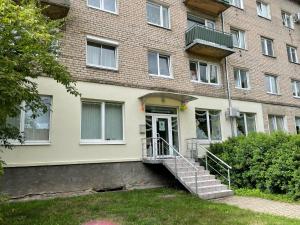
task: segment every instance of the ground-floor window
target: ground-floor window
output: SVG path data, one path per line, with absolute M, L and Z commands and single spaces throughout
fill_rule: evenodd
M 43 113 L 42 109 L 37 111 L 38 116 L 34 117 L 32 117 L 33 113 L 26 105 L 25 103 L 22 103 L 25 110 L 21 110 L 20 114 L 17 116 L 13 118 L 9 118 L 7 121 L 8 124 L 19 129 L 21 134 L 23 134 L 25 142 L 38 142 L 36 143 L 43 142 L 49 142 L 50 124 L 50 114 L 51 100 L 51 96 L 41 96 L 41 99 L 43 103 L 48 107 L 47 112 Z
M 285 130 L 285 125 L 284 116 L 273 115 L 269 115 L 268 117 L 269 123 L 269 130 L 270 132 L 279 131 L 285 131 L 286 129 Z
M 236 127 L 237 135 L 247 135 L 252 132 L 255 132 L 256 130 L 256 121 L 255 117 L 256 115 L 252 113 L 242 113 L 241 112 L 240 117 L 236 118 Z
M 119 140 L 117 141 L 123 140 L 123 104 L 119 103 L 108 102 L 104 102 L 82 101 L 81 122 L 81 141 L 91 142 L 112 141 Z
M 295 120 L 296 130 L 297 134 L 300 134 L 300 117 L 296 117 Z
M 197 137 L 198 139 L 207 140 L 220 140 L 222 139 L 221 130 L 220 115 L 220 111 L 210 110 L 196 110 L 195 116 L 196 118 L 196 131 Z

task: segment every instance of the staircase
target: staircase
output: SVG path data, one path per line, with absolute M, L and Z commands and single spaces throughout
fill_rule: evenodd
M 210 199 L 221 198 L 233 195 L 233 191 L 229 189 L 227 185 L 222 184 L 220 180 L 210 173 L 208 169 L 210 168 L 225 178 L 228 182 L 230 188 L 230 171 L 231 167 L 207 150 L 197 144 L 195 145 L 188 145 L 188 151 L 195 156 L 196 149 L 198 153 L 198 148 L 207 151 L 204 162 L 205 162 L 205 168 L 196 162 L 194 158 L 187 158 L 182 155 L 162 138 L 147 138 L 143 140 L 143 159 L 144 163 L 163 164 L 174 176 L 187 190 L 203 199 Z M 220 164 L 224 168 L 227 173 L 228 177 L 222 175 L 221 171 L 220 171 L 208 164 L 208 159 L 211 159 L 215 162 Z

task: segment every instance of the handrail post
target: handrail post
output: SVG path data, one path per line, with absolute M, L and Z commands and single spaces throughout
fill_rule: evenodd
M 230 169 L 228 167 L 228 177 L 229 189 L 231 188 L 231 182 L 230 173 Z
M 177 158 L 175 154 L 175 171 L 176 177 L 178 177 L 177 166 Z
M 197 174 L 197 170 L 195 170 L 195 178 L 196 192 L 197 196 L 198 194 L 198 181 Z
M 208 170 L 208 163 L 207 154 L 206 152 L 205 156 L 206 170 Z

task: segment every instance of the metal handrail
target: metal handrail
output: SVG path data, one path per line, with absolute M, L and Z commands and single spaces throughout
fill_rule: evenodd
M 209 27 L 205 25 L 198 24 L 194 24 L 194 25 L 187 29 L 185 32 L 186 33 L 191 30 L 195 28 L 195 27 L 199 27 L 204 28 L 208 30 L 214 31 L 218 33 L 227 35 L 232 36 L 232 34 L 228 32 L 223 31 L 213 28 Z

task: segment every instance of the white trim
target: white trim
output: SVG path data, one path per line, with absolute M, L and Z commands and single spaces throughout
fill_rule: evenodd
M 268 89 L 267 92 L 268 94 L 279 95 L 280 95 L 280 91 L 278 81 L 278 76 L 271 75 L 269 74 L 265 74 L 265 78 L 267 78 L 269 83 L 270 91 Z M 270 78 L 274 78 L 277 91 L 278 92 L 274 92 L 271 80 Z
M 267 3 L 263 1 L 258 0 L 260 1 L 256 1 L 256 5 L 257 11 L 258 16 L 259 16 L 266 19 L 271 20 L 271 9 L 270 4 Z M 257 4 L 260 4 L 261 9 L 263 5 L 264 6 L 267 8 L 267 15 L 263 15 L 260 11 Z
M 147 73 L 149 76 L 158 77 L 166 78 L 170 79 L 174 79 L 172 69 L 172 64 L 171 55 L 163 53 L 156 51 L 148 50 L 147 54 L 148 62 L 148 71 L 149 73 L 149 53 L 153 53 L 156 54 L 157 66 L 157 70 L 158 74 Z M 166 75 L 160 74 L 160 59 L 159 61 L 160 56 L 164 56 L 168 58 L 168 63 L 169 75 Z
M 104 9 L 103 6 L 103 0 L 99 0 L 100 6 L 101 7 L 97 7 L 95 6 L 89 5 L 89 1 L 87 0 L 86 1 L 87 7 L 95 9 L 106 12 L 117 15 L 119 14 L 118 5 L 118 0 L 115 0 L 115 7 L 116 11 L 112 11 Z
M 254 112 L 241 112 L 242 115 L 243 113 L 243 117 L 245 128 L 245 135 L 247 136 L 249 133 L 248 128 L 247 115 L 253 114 L 252 115 L 254 116 L 254 120 L 255 130 L 254 132 L 257 132 L 257 116 L 256 112 L 252 113 Z M 235 125 L 234 131 L 236 136 L 238 136 L 238 131 L 237 124 L 238 126 L 237 122 L 237 118 L 236 117 L 234 121 Z
M 299 60 L 298 56 L 297 47 L 293 47 L 293 46 L 287 44 L 287 51 L 289 55 L 288 54 L 289 62 L 299 64 Z M 295 52 L 295 60 L 297 61 L 293 61 L 292 50 L 296 51 Z
M 235 70 L 238 70 L 238 82 L 239 86 L 236 85 L 236 79 L 235 82 L 235 87 L 236 89 L 247 90 L 251 90 L 250 79 L 249 74 L 249 70 L 247 70 L 239 68 L 234 68 L 233 71 L 235 72 Z M 241 70 L 245 71 L 246 72 L 247 82 L 247 88 L 243 88 L 241 84 Z M 235 75 L 235 73 L 233 74 Z M 234 77 L 235 80 L 235 76 Z
M 80 145 L 124 145 L 127 143 L 123 140 L 106 140 L 90 139 L 80 139 Z
M 221 71 L 220 66 L 219 64 L 206 61 L 197 59 L 190 59 L 189 62 L 189 67 L 191 62 L 196 63 L 197 67 L 196 65 L 197 80 L 195 80 L 191 79 L 191 82 L 202 84 L 205 84 L 217 86 L 221 86 L 221 75 L 220 77 Z M 200 64 L 203 63 L 207 65 L 206 68 L 206 73 L 208 80 L 208 82 L 205 82 L 201 80 L 200 68 Z M 217 83 L 211 83 L 210 71 L 210 67 L 212 66 L 216 66 L 217 70 Z M 191 73 L 190 76 L 191 78 Z M 190 72 L 190 69 L 189 70 Z
M 119 42 L 112 40 L 104 38 L 96 37 L 98 36 L 87 35 L 86 37 L 87 41 L 95 41 L 99 43 L 111 45 L 116 47 L 119 46 Z
M 274 44 L 274 40 L 263 36 L 261 36 L 261 41 L 263 41 L 263 47 L 262 51 L 263 55 L 269 56 L 271 57 L 275 57 L 276 53 L 275 55 Z M 271 55 L 269 51 L 267 43 L 269 40 L 271 43 L 272 50 L 273 54 Z
M 248 45 L 247 47 L 246 34 L 247 33 L 243 30 L 241 30 L 237 28 L 231 27 L 230 30 L 232 35 L 233 35 L 232 32 L 233 31 L 237 32 L 238 34 L 238 46 L 234 45 L 235 48 L 244 49 L 242 50 L 247 50 Z M 242 40 L 244 44 L 244 47 L 242 47 Z M 243 37 L 243 39 L 240 38 Z
M 237 6 L 236 1 L 237 0 L 230 0 L 230 4 L 235 7 L 240 9 L 244 9 L 244 1 L 242 0 L 240 0 L 241 6 L 242 7 Z
M 151 25 L 157 26 L 158 27 L 167 29 L 171 30 L 171 21 L 170 10 L 169 6 L 163 5 L 162 4 L 151 1 L 147 0 L 149 1 L 146 1 L 146 15 L 147 23 Z M 152 5 L 157 6 L 161 9 L 159 9 L 160 11 L 160 24 L 158 24 L 148 21 L 147 8 L 148 4 L 152 4 Z M 163 26 L 163 8 L 166 8 L 168 12 L 168 26 L 166 27 Z

